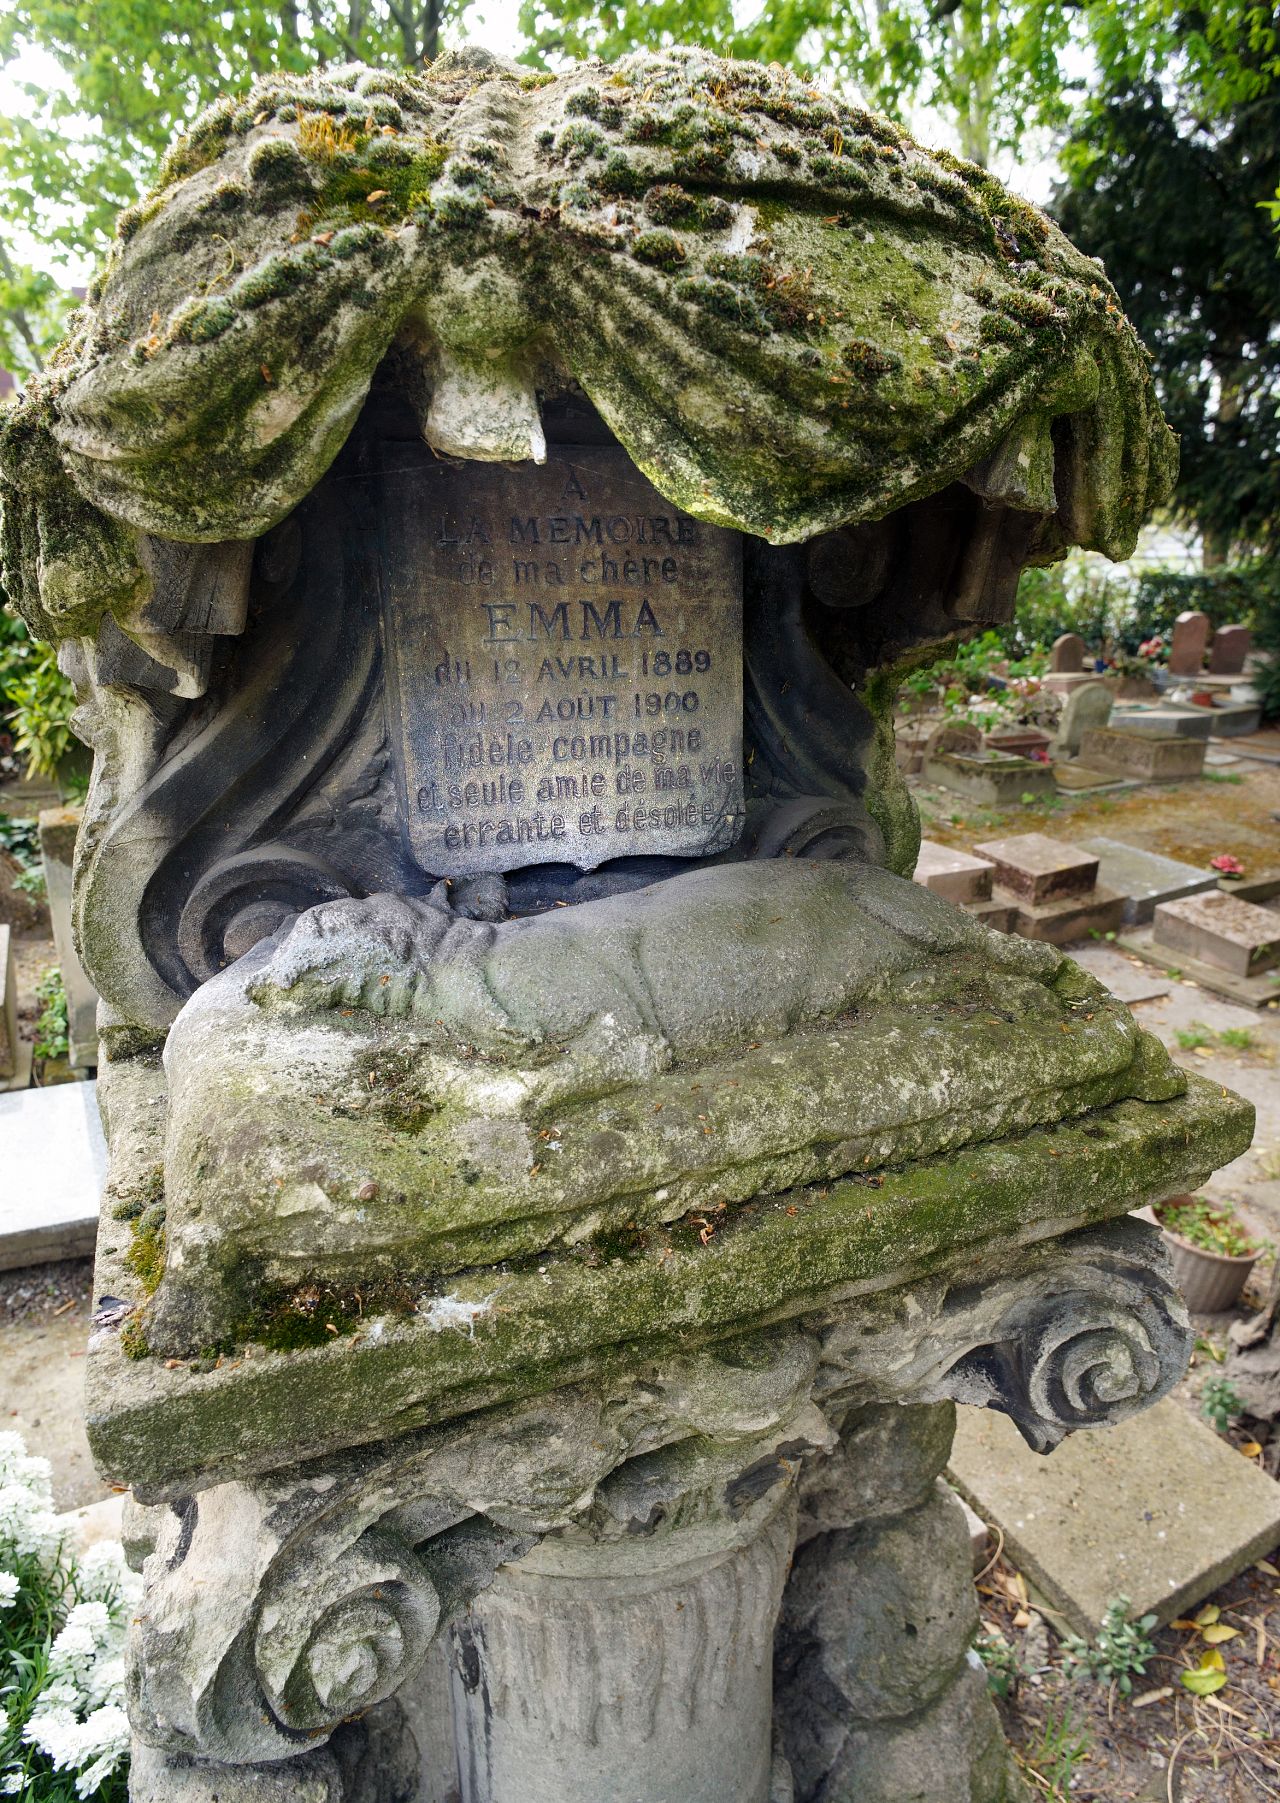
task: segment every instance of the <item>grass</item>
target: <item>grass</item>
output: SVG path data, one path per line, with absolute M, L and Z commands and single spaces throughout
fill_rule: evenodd
M 1055 1803 L 1068 1803 L 1077 1767 L 1088 1755 L 1088 1736 L 1075 1727 L 1070 1708 L 1064 1708 L 1060 1715 L 1048 1711 L 1036 1742 L 1019 1755 L 1019 1762 L 1040 1793 Z
M 1211 1046 L 1214 1036 L 1212 1030 L 1201 1023 L 1193 1022 L 1189 1029 L 1176 1029 L 1175 1036 L 1180 1047 L 1185 1050 L 1195 1050 Z

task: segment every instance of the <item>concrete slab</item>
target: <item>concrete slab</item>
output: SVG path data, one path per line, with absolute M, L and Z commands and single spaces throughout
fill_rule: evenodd
M 1053 767 L 1054 778 L 1059 788 L 1071 792 L 1083 792 L 1136 786 L 1131 780 L 1121 778 L 1115 773 L 1095 769 L 1076 762 L 1068 763 L 1055 763 Z
M 1093 836 L 1075 841 L 1080 849 L 1097 857 L 1099 861 L 1099 879 L 1104 885 L 1125 897 L 1122 918 L 1125 924 L 1144 924 L 1152 920 L 1156 904 L 1217 888 L 1217 875 L 1106 836 Z
M 1064 945 L 1091 935 L 1117 932 L 1121 924 L 1123 897 L 1100 885 L 1083 895 L 1061 897 L 1045 903 L 1032 903 L 997 885 L 994 890 L 994 901 L 1011 902 L 1017 906 L 1013 929 L 1019 936 L 1049 944 Z
M 106 1174 L 106 1149 L 97 1108 L 96 1083 L 87 1081 L 0 1095 L 0 1271 L 92 1253 L 96 1235 L 99 1201 Z
M 1261 905 L 1280 897 L 1280 871 L 1272 870 L 1237 879 L 1220 878 L 1218 886 L 1224 893 L 1233 895 L 1242 900 Z
M 1077 1633 L 1093 1638 L 1111 1601 L 1121 1594 L 1129 1599 L 1132 1614 L 1155 1613 L 1163 1624 L 1194 1609 L 1207 1595 L 1280 1544 L 1280 1487 L 1172 1397 L 1114 1427 L 1076 1433 L 1046 1459 L 1030 1451 L 1007 1416 L 962 1407 L 948 1476 L 983 1520 L 1004 1531 L 1006 1554 Z
M 994 931 L 1010 933 L 1015 932 L 1018 909 L 1016 902 L 1011 900 L 998 901 L 994 898 L 961 904 L 971 916 Z
M 913 880 L 945 899 L 961 904 L 972 901 L 987 901 L 991 896 L 993 868 L 989 861 L 927 839 L 922 841 Z
M 1256 976 L 1280 963 L 1280 917 L 1261 907 L 1215 888 L 1212 892 L 1158 904 L 1153 915 L 1153 942 L 1174 954 L 1183 953 L 1244 978 Z
M 1258 731 L 1261 723 L 1261 703 L 1237 702 L 1217 703 L 1209 712 L 1212 736 L 1216 739 L 1231 739 L 1250 736 Z
M 1188 738 L 1206 740 L 1210 737 L 1212 718 L 1209 709 L 1188 707 L 1175 707 L 1118 709 L 1113 712 L 1110 725 L 1119 730 L 1155 738 Z
M 1154 737 L 1108 725 L 1107 728 L 1087 728 L 1081 738 L 1081 759 L 1087 766 L 1113 770 L 1120 774 L 1144 781 L 1173 781 L 1198 777 L 1203 767 L 1206 741 L 1174 737 Z
M 974 852 L 994 865 L 996 882 L 1020 898 L 1036 905 L 1067 897 L 1084 895 L 1093 889 L 1098 878 L 1099 860 L 1074 846 L 1033 831 L 975 845 Z
M 1151 928 L 1140 928 L 1122 933 L 1117 942 L 1120 948 L 1145 962 L 1163 969 L 1176 968 L 1182 978 L 1209 992 L 1245 1008 L 1256 1009 L 1280 1005 L 1280 982 L 1272 972 L 1253 977 L 1239 977 L 1220 967 L 1205 962 L 1185 953 L 1174 953 L 1166 946 L 1154 942 Z

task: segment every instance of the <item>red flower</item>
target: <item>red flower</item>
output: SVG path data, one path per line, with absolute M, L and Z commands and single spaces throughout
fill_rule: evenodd
M 1216 856 L 1210 860 L 1210 867 L 1228 877 L 1239 878 L 1245 874 L 1245 866 L 1241 861 L 1232 855 L 1223 853 Z

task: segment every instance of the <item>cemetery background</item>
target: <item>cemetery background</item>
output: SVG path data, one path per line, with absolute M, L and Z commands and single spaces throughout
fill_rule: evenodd
M 1251 623 L 1259 646 L 1239 687 L 1255 689 L 1269 710 L 1259 730 L 1239 740 L 1212 740 L 1200 777 L 1168 783 L 1121 782 L 1081 794 L 1053 783 L 1028 800 L 975 804 L 910 773 L 928 840 L 964 850 L 1035 831 L 1072 844 L 1102 835 L 1210 872 L 1213 857 L 1234 856 L 1262 907 L 1277 913 L 1264 879 L 1280 866 L 1280 735 L 1274 727 L 1275 602 L 1266 564 L 1251 554 L 1269 541 L 1255 496 L 1229 563 L 1201 573 L 1180 555 L 1170 570 L 1140 559 L 1131 572 L 1103 576 L 1091 561 L 1025 577 L 1014 628 L 940 668 L 912 673 L 899 693 L 902 746 L 922 727 L 961 722 L 995 735 L 1035 723 L 1035 685 L 1060 634 L 1078 629 L 1115 690 L 1127 681 L 1144 701 L 1157 699 L 1176 615 L 1200 608 L 1215 626 Z M 1029 1772 L 1047 1794 L 1065 1794 L 1063 1773 L 1076 1768 L 1075 1796 L 1160 1795 L 1167 1782 L 1185 1799 L 1272 1794 L 1274 1670 L 1270 1652 L 1275 1577 L 1256 1568 L 1216 1595 L 1226 1624 L 1243 1623 L 1240 1642 L 1222 1642 L 1233 1718 L 1178 1691 L 1145 1704 L 1140 1717 L 1121 1699 L 1059 1680 L 1060 1656 L 1023 1597 L 1013 1567 L 1002 1559 L 984 1576 L 983 1609 L 1025 1666 L 1045 1660 L 1055 1673 L 1013 1687 L 1004 1706 Z M 1079 944 L 1082 959 L 1123 997 L 1126 983 L 1151 995 L 1134 1006 L 1181 1060 L 1258 1102 L 1261 1124 L 1253 1152 L 1215 1178 L 1205 1193 L 1237 1203 L 1251 1233 L 1280 1240 L 1280 1138 L 1274 1060 L 1280 1040 L 1269 999 L 1248 1010 L 1166 966 L 1118 951 L 1110 926 Z M 0 1353 L 22 1386 L 18 1422 L 56 1457 L 62 1502 L 87 1500 L 93 1488 L 73 1433 L 74 1388 L 49 1375 L 73 1365 L 89 1312 L 83 1265 L 4 1278 L 3 1300 L 15 1329 Z M 19 711 L 0 807 L 15 824 L 76 797 L 83 773 L 66 738 L 67 698 L 50 665 L 9 625 L 6 685 Z M 11 824 L 0 876 L 13 924 L 19 1039 L 33 1045 L 41 1016 L 46 1054 L 37 1062 L 41 1082 L 61 1078 L 58 1009 L 36 999 L 36 982 L 54 960 L 34 881 L 19 879 L 36 865 L 30 832 Z M 1204 1344 L 1183 1395 L 1195 1413 L 1227 1347 L 1225 1319 L 1202 1322 Z M 1275 1470 L 1278 1454 L 1271 1424 L 1252 1417 L 1226 1421 L 1226 1433 L 1244 1458 Z M 1202 1633 L 1182 1628 L 1158 1636 L 1166 1676 L 1199 1659 L 1207 1648 Z M 1268 1269 L 1262 1265 L 1243 1309 L 1264 1299 Z M 44 745 L 48 772 L 20 748 Z M 1010 704 L 1009 677 L 1029 691 Z M 1070 1757 L 1077 1736 L 1088 1754 Z

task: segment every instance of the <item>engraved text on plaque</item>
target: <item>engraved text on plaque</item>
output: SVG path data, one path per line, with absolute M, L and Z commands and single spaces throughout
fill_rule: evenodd
M 590 869 L 622 855 L 708 855 L 734 843 L 743 820 L 741 550 L 737 534 L 693 520 L 665 501 L 618 448 L 554 448 L 545 466 L 428 463 L 383 475 L 384 611 L 391 731 L 414 859 L 426 872 L 462 875 L 553 862 Z

